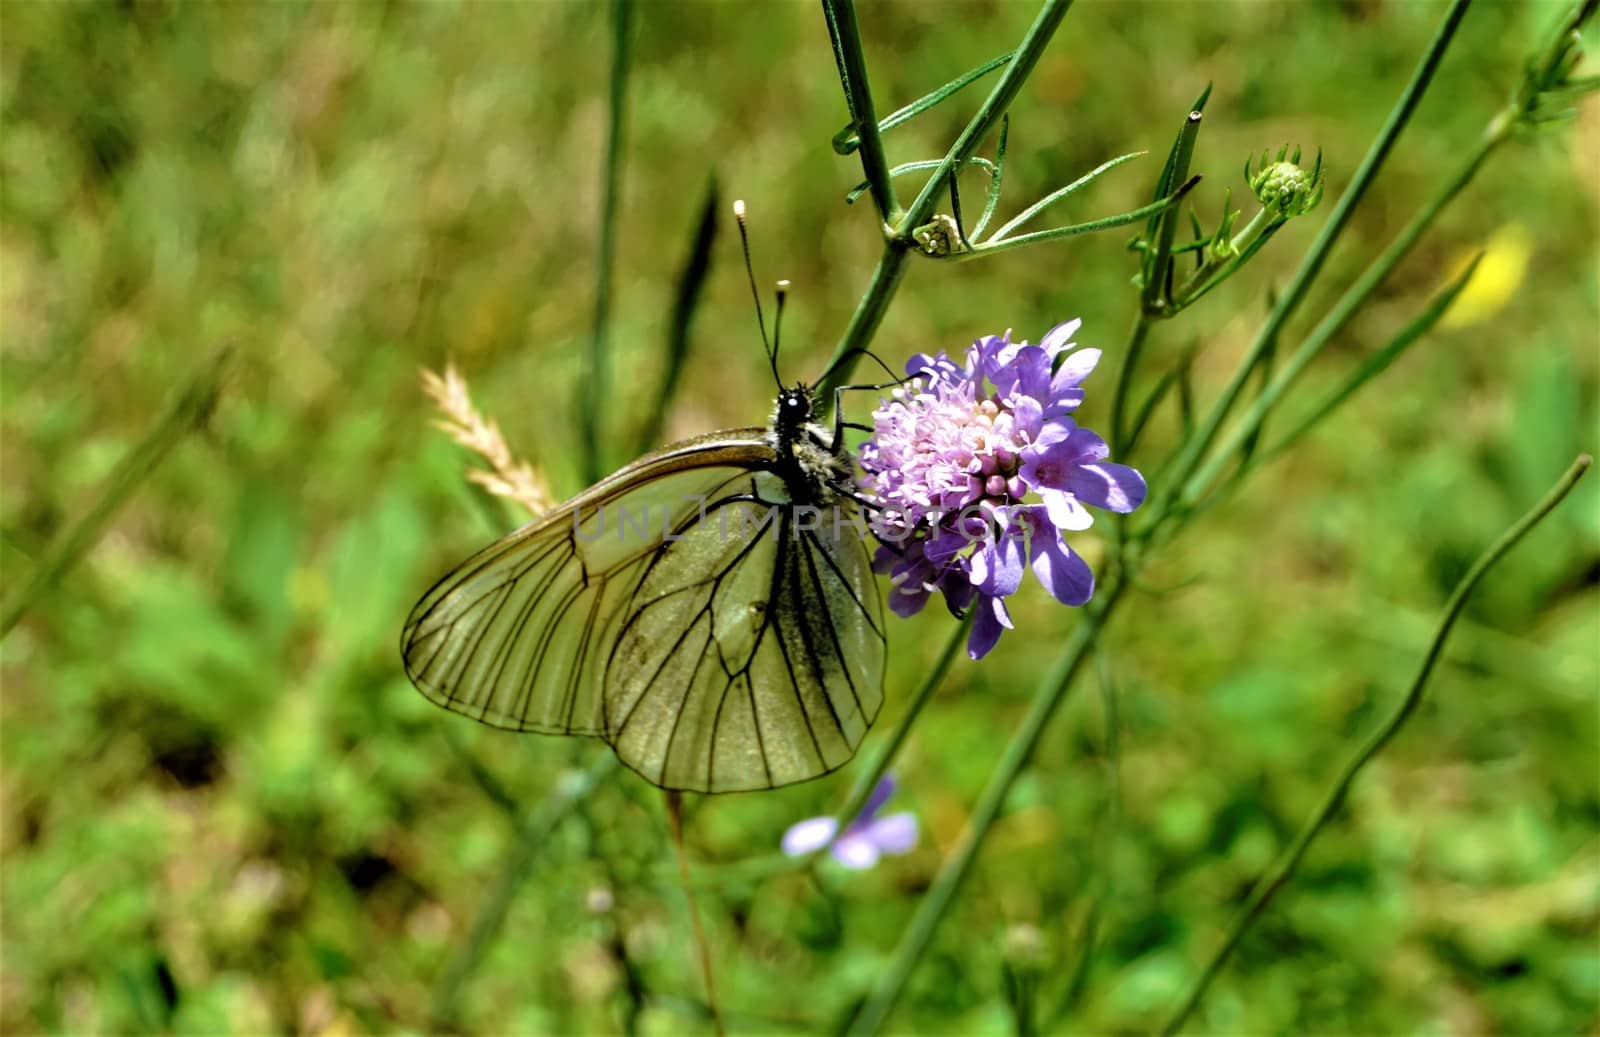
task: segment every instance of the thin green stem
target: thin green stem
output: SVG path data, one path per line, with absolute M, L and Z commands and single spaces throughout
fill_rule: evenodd
M 1182 493 L 1182 502 L 1188 507 L 1204 495 L 1236 453 L 1239 446 L 1250 436 L 1331 339 L 1344 329 L 1447 205 L 1467 186 L 1497 147 L 1509 137 L 1508 123 L 1497 115 L 1480 140 L 1477 148 L 1396 236 L 1382 254 L 1373 261 L 1312 330 L 1278 376 L 1270 383 L 1216 452 L 1190 478 Z
M 874 271 L 866 293 L 862 297 L 829 363 L 826 373 L 817 386 L 817 396 L 823 407 L 831 407 L 834 390 L 847 383 L 856 359 L 874 336 L 906 271 L 908 254 L 904 245 L 888 241 Z
M 1111 446 L 1111 457 L 1123 462 L 1127 462 L 1132 433 L 1126 419 L 1134 373 L 1139 363 L 1152 321 L 1142 306 L 1137 313 L 1126 343 L 1120 354 L 1111 404 L 1110 428 L 1112 433 Z M 1138 425 L 1143 426 L 1143 415 Z
M 999 816 L 1012 787 L 1027 764 L 1101 629 L 1111 614 L 1121 594 L 1122 583 L 1105 588 L 1074 629 L 1058 660 L 1035 694 L 1025 719 L 1006 747 L 960 838 L 942 865 L 902 936 L 885 971 L 881 974 L 849 1030 L 853 1035 L 879 1032 L 971 868 L 984 841 Z
M 1159 314 L 1170 302 L 1169 294 L 1172 258 L 1172 245 L 1178 223 L 1177 212 L 1167 212 L 1158 219 L 1152 256 L 1143 288 L 1141 304 L 1145 310 Z M 1209 85 L 1198 106 L 1189 112 L 1170 156 L 1162 188 L 1168 191 L 1186 178 L 1201 121 L 1204 101 L 1211 91 Z
M 1206 454 L 1270 342 L 1275 339 L 1290 316 L 1297 310 L 1322 268 L 1332 248 L 1419 104 L 1456 32 L 1471 0 L 1454 0 L 1407 85 L 1339 201 L 1263 325 L 1247 355 L 1195 433 L 1187 438 L 1174 464 L 1175 484 L 1183 487 Z M 1152 524 L 1160 523 L 1172 511 L 1178 491 L 1170 483 L 1152 503 Z
M 633 0 L 613 0 L 611 10 L 612 52 L 608 96 L 608 128 L 603 161 L 599 248 L 592 331 L 580 407 L 581 453 L 585 482 L 596 482 L 604 470 L 601 447 L 600 416 L 609 391 L 609 320 L 612 290 L 612 271 L 615 253 L 615 226 L 622 171 L 627 83 L 630 64 L 630 33 L 634 7 Z
M 1174 206 L 1199 179 L 1195 178 L 1172 196 L 1138 209 L 1084 223 L 1025 234 L 1004 240 L 981 244 L 969 251 L 951 254 L 948 258 L 952 261 L 964 261 L 981 258 L 1029 245 L 1096 232 L 1141 221 L 1154 213 Z
M 894 189 L 872 97 L 861 36 L 852 0 L 821 0 L 849 110 L 858 138 L 864 175 L 871 186 L 874 203 L 885 228 L 892 226 L 899 213 L 899 205 Z
M 1072 0 L 1047 0 L 996 85 L 909 208 L 895 224 L 895 238 L 908 247 L 913 243 L 912 233 L 929 219 L 938 200 L 947 188 L 948 181 L 975 151 L 987 134 L 1005 113 L 1036 64 L 1071 5 Z
M 468 939 L 446 967 L 436 988 L 432 1018 L 436 1026 L 447 1028 L 453 1024 L 458 999 L 465 982 L 476 970 L 501 926 L 519 887 L 528 874 L 539 850 L 546 844 L 551 834 L 577 805 L 593 791 L 601 781 L 615 770 L 618 761 L 613 753 L 596 754 L 595 761 L 584 771 L 561 783 L 551 795 L 546 796 L 517 828 L 513 847 L 475 920 Z
M 1252 890 L 1245 904 L 1239 909 L 1223 939 L 1161 1031 L 1165 1036 L 1177 1033 L 1190 1016 L 1226 960 L 1277 891 L 1289 881 L 1308 848 L 1340 806 L 1355 778 L 1369 761 L 1385 747 L 1421 703 L 1426 685 L 1452 628 L 1468 598 L 1485 574 L 1565 497 L 1593 462 L 1589 455 L 1580 455 L 1541 501 L 1511 527 L 1481 555 L 1451 593 L 1424 658 L 1405 695 L 1387 719 L 1372 733 L 1343 767 L 1298 835 Z
M 1422 312 L 1405 326 L 1383 347 L 1366 360 L 1319 405 L 1289 431 L 1274 441 L 1272 445 L 1248 460 L 1239 471 L 1241 477 L 1287 450 L 1335 411 L 1349 398 L 1388 367 L 1435 326 L 1470 281 L 1482 258 L 1481 252 Z
M 720 1037 L 725 1033 L 716 992 L 714 967 L 709 942 L 701 918 L 690 875 L 690 869 L 683 835 L 682 814 L 682 793 L 676 790 L 666 789 L 663 793 L 671 838 L 677 860 L 680 880 L 684 893 L 706 992 L 707 1004 L 715 1032 Z
M 713 245 L 716 233 L 720 193 L 716 176 L 708 177 L 704 196 L 683 268 L 678 278 L 673 309 L 669 323 L 666 347 L 667 365 L 649 415 L 640 430 L 635 452 L 641 454 L 658 446 L 668 410 L 675 395 L 690 347 L 690 328 L 711 266 Z
M 966 618 L 954 626 L 940 654 L 909 702 L 905 712 L 885 743 L 878 749 L 871 762 L 858 776 L 839 814 L 841 831 L 854 818 L 858 816 L 880 781 L 890 768 L 908 737 L 912 726 L 927 702 L 942 683 L 959 649 L 964 642 L 971 627 L 973 616 L 970 610 Z
M 962 89 L 1008 62 L 1013 55 L 1010 51 L 980 65 L 887 116 L 877 124 L 880 135 L 936 105 Z M 860 146 L 860 139 L 853 122 L 834 136 L 833 145 L 835 152 L 841 155 L 850 155 Z
M 1049 206 L 1083 188 L 1104 173 L 1124 163 L 1143 156 L 1148 152 L 1138 151 L 1119 156 L 1102 164 L 1083 176 L 1065 186 L 1054 191 L 996 230 L 989 240 L 996 243 L 1005 239 L 1009 233 L 1025 223 Z
M 1118 692 L 1111 674 L 1106 652 L 1096 648 L 1095 660 L 1105 722 L 1106 796 L 1101 823 L 1095 835 L 1094 873 L 1088 898 L 1090 904 L 1076 939 L 1077 951 L 1073 966 L 1051 1018 L 1058 1019 L 1072 1009 L 1082 996 L 1093 965 L 1104 906 L 1110 891 L 1116 848 L 1121 833 L 1122 793 Z
M 99 496 L 71 527 L 52 542 L 23 584 L 6 601 L 0 615 L 0 639 L 4 638 L 39 600 L 92 548 L 113 518 L 140 485 L 157 469 L 171 449 L 192 431 L 202 426 L 212 413 L 233 351 L 224 348 L 208 361 L 154 427 L 115 467 Z

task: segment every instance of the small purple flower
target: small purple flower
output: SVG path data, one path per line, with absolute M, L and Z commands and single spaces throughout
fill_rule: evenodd
M 796 823 L 785 832 L 781 844 L 782 851 L 790 857 L 801 856 L 828 847 L 832 856 L 845 867 L 860 870 L 872 867 L 882 854 L 904 854 L 913 848 L 917 839 L 917 823 L 913 814 L 906 812 L 877 817 L 878 812 L 894 790 L 895 782 L 886 775 L 879 783 L 859 815 L 835 838 L 839 823 L 836 818 L 829 816 L 812 817 Z
M 975 340 L 960 365 L 943 352 L 913 356 L 905 370 L 914 379 L 874 411 L 874 434 L 860 449 L 864 488 L 884 509 L 874 522 L 881 544 L 874 563 L 891 577 L 890 608 L 901 617 L 919 612 L 931 594 L 939 591 L 954 614 L 976 610 L 967 648 L 974 659 L 984 656 L 1013 624 L 1003 600 L 1019 589 L 1028 568 L 1061 603 L 1078 607 L 1091 599 L 1095 582 L 1087 563 L 1067 545 L 1061 534 L 1090 528 L 1094 517 L 1085 505 L 1126 513 L 1140 506 L 1147 492 L 1143 477 L 1131 467 L 1109 462 L 1106 442 L 1070 417 L 1085 398 L 1081 385 L 1099 361 L 1099 350 L 1073 348 L 1079 320 L 1055 326 L 1037 345 L 1010 341 L 1010 333 Z

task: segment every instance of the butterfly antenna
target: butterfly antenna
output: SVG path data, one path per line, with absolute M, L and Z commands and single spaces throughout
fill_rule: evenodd
M 741 198 L 732 203 L 739 230 L 747 274 L 755 305 L 759 329 L 763 345 L 767 352 L 776 377 L 775 352 L 766 334 L 759 290 L 755 278 L 746 224 L 745 205 Z M 781 389 L 781 378 L 778 385 Z
M 855 347 L 838 356 L 829 366 L 819 380 L 819 383 L 826 380 L 842 362 L 858 356 L 866 356 L 872 360 L 889 375 L 896 385 L 909 380 L 910 376 L 898 375 L 880 358 L 867 347 Z
M 789 280 L 779 280 L 776 286 L 776 309 L 770 358 L 773 374 L 781 389 L 782 384 L 776 361 L 781 342 L 781 322 L 790 284 Z

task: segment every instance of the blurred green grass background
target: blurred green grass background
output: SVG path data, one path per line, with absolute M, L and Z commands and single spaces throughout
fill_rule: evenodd
M 482 405 L 563 496 L 579 489 L 574 404 L 592 306 L 609 43 L 604 8 L 579 4 L 214 5 L 10 3 L 1 11 L 3 384 L 0 564 L 12 589 L 222 342 L 238 353 L 215 417 L 153 473 L 89 555 L 4 643 L 0 1030 L 331 1032 L 427 1029 L 434 986 L 496 880 L 513 836 L 443 736 L 447 728 L 530 807 L 605 749 L 594 743 L 494 733 L 431 707 L 398 667 L 397 631 L 415 597 L 491 534 L 461 479 L 464 455 L 433 429 L 416 371 L 456 359 Z M 1338 762 L 1405 686 L 1440 602 L 1471 559 L 1596 438 L 1599 119 L 1591 104 L 1574 124 L 1501 153 L 1308 379 L 1307 401 L 1387 339 L 1472 251 L 1496 243 L 1470 304 L 1307 442 L 1173 547 L 1106 643 L 1121 699 L 1120 830 L 1109 830 L 1105 717 L 1093 686 L 1074 692 L 893 1021 L 903 1031 L 1006 1032 L 1006 949 L 1040 940 L 1047 1028 L 1096 1033 L 1147 1029 L 1162 1018 L 1252 881 L 1299 824 Z M 1593 1033 L 1600 999 L 1597 660 L 1600 515 L 1593 478 L 1476 595 L 1417 718 L 1382 757 L 1214 986 L 1194 1026 L 1216 1032 Z M 821 15 L 811 4 L 642 5 L 636 29 L 612 330 L 618 375 L 604 425 L 615 464 L 651 407 L 675 279 L 708 175 L 751 207 L 758 272 L 793 280 L 784 375 L 815 377 L 847 319 L 880 248 L 869 209 L 841 204 L 860 167 L 828 149 L 846 116 Z M 1189 100 L 1215 82 L 1195 163 L 1211 219 L 1247 155 L 1288 142 L 1324 150 L 1332 195 L 1343 187 L 1433 29 L 1437 3 L 1080 3 L 1013 109 L 1005 214 L 1123 150 L 1153 150 L 1061 208 L 1074 222 L 1141 205 Z M 921 846 L 867 874 L 724 879 L 702 893 L 728 1022 L 741 1033 L 837 1027 L 878 971 L 1074 615 L 1030 587 L 1015 609 L 1019 631 L 979 665 L 960 661 L 912 736 L 895 804 L 922 819 Z M 630 982 L 643 985 L 646 1032 L 704 1029 L 686 917 L 655 792 L 629 777 L 612 780 L 542 845 L 496 941 L 462 992 L 460 1024 L 473 1032 L 606 1030 L 623 1025 Z M 1081 315 L 1080 341 L 1116 352 L 1134 313 L 1126 239 L 1115 232 L 969 264 L 914 266 L 874 345 L 889 362 L 1009 328 L 1029 337 Z M 1363 267 L 1472 142 L 1560 5 L 1514 2 L 1473 10 L 1429 97 L 1337 251 L 1309 316 Z M 889 4 L 860 12 L 881 112 L 1014 45 L 1034 13 L 1030 4 Z M 772 393 L 730 227 L 724 223 L 670 437 L 763 420 Z M 1152 339 L 1157 361 L 1199 342 L 1202 392 L 1218 388 L 1327 209 L 1291 224 L 1249 271 Z M 693 804 L 687 839 L 703 869 L 770 853 L 787 824 L 838 805 L 849 771 L 793 789 Z M 886 728 L 934 653 L 950 620 L 931 612 L 894 628 Z M 891 161 L 938 156 L 980 99 L 981 87 L 889 135 Z M 1097 881 L 1104 884 L 1098 946 L 1079 997 L 1065 994 Z M 1090 380 L 1084 423 L 1105 426 L 1112 367 Z M 1164 424 L 1135 463 L 1151 467 L 1174 432 Z

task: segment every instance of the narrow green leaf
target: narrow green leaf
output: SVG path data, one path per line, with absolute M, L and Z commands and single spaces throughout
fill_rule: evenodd
M 113 518 L 140 485 L 153 474 L 173 447 L 191 432 L 205 424 L 214 408 L 232 357 L 232 349 L 226 347 L 218 351 L 178 396 L 168 411 L 137 446 L 120 461 L 97 498 L 68 529 L 52 541 L 38 564 L 0 609 L 0 639 L 4 638 L 30 609 L 93 547 Z
M 1004 240 L 1008 234 L 1031 219 L 1050 205 L 1082 189 L 1106 172 L 1124 163 L 1146 154 L 1146 152 L 1134 152 L 1119 156 L 1102 164 L 1080 178 L 1048 195 L 996 230 L 990 239 L 990 243 L 997 243 Z
M 601 417 L 610 389 L 610 359 L 609 326 L 615 246 L 616 214 L 621 187 L 628 73 L 631 65 L 631 31 L 634 9 L 633 0 L 613 0 L 611 11 L 612 56 L 608 93 L 608 127 L 602 167 L 602 190 L 593 323 L 579 405 L 580 445 L 585 482 L 597 482 L 603 473 Z
M 973 238 L 981 238 L 984 230 L 995 213 L 1000 200 L 1009 129 L 1009 114 L 1001 118 L 993 172 L 984 210 L 972 234 Z
M 667 365 L 650 415 L 641 429 L 634 453 L 641 454 L 658 446 L 666 416 L 675 395 L 689 351 L 691 326 L 712 262 L 712 248 L 716 235 L 720 193 L 716 177 L 713 173 L 708 178 L 703 199 L 684 263 L 678 278 L 666 345 Z
M 1409 322 L 1383 347 L 1363 361 L 1356 370 L 1304 419 L 1263 453 L 1258 463 L 1263 463 L 1287 449 L 1314 428 L 1375 377 L 1389 367 L 1413 345 L 1431 331 L 1468 284 L 1484 255 L 1480 252 L 1470 263 L 1467 268 L 1445 287 L 1425 309 Z
M 968 71 L 926 95 L 895 111 L 878 123 L 879 134 L 884 133 L 945 100 L 967 86 L 1010 61 L 1015 52 L 1008 51 Z M 861 143 L 853 123 L 840 130 L 832 139 L 832 146 L 836 153 L 846 156 L 855 152 Z
M 1473 590 L 1490 569 L 1567 496 L 1592 463 L 1590 456 L 1580 454 L 1544 498 L 1486 549 L 1452 591 L 1417 671 L 1403 697 L 1384 722 L 1369 735 L 1328 786 L 1320 802 L 1294 839 L 1256 884 L 1235 915 L 1228 930 L 1161 1031 L 1164 1037 L 1170 1037 L 1181 1029 L 1236 946 L 1275 895 L 1290 880 L 1309 847 L 1338 810 L 1359 773 L 1383 749 L 1420 705 L 1429 679 L 1451 631 Z
M 1197 176 L 1182 186 L 1173 196 L 1132 211 L 1079 224 L 1026 234 L 999 242 L 980 244 L 970 252 L 952 256 L 956 260 L 965 260 L 994 254 L 1036 243 L 1070 237 L 1134 223 L 1144 219 L 1154 210 L 1176 205 L 1201 179 Z

